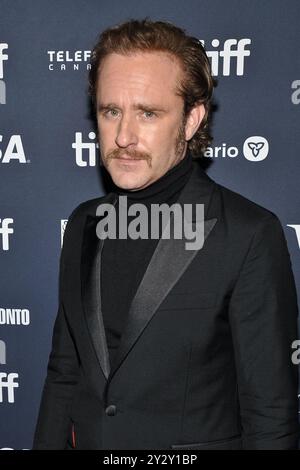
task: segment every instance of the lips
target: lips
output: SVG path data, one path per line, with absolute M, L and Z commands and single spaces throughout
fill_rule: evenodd
M 130 158 L 126 157 L 119 157 L 116 159 L 127 161 L 138 161 L 142 159 L 139 158 L 134 158 L 128 157 Z
M 129 158 L 127 157 L 119 157 L 119 159 L 128 160 L 136 160 L 130 157 Z

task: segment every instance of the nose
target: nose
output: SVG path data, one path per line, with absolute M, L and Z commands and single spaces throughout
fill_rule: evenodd
M 119 122 L 119 124 L 115 141 L 118 146 L 124 148 L 125 148 L 133 144 L 133 145 L 137 144 L 138 141 L 137 130 L 132 118 L 128 116 L 123 115 Z

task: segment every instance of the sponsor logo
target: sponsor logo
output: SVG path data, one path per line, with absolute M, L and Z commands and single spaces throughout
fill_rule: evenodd
M 264 137 L 260 136 L 251 136 L 245 140 L 243 147 L 243 153 L 246 159 L 250 161 L 259 161 L 263 160 L 268 156 L 269 150 L 269 146 L 268 142 Z
M 0 372 L 0 403 L 6 401 L 9 403 L 15 403 L 15 394 L 14 389 L 19 387 L 19 383 L 17 379 L 20 378 L 18 374 L 14 372 L 8 373 L 4 372 Z M 6 345 L 4 341 L 0 340 L 0 365 L 6 365 Z
M 0 372 L 0 403 L 4 402 L 5 396 L 8 403 L 14 403 L 15 401 L 15 396 L 14 389 L 19 387 L 19 384 L 17 380 L 20 376 L 16 373 L 8 373 Z
M 23 145 L 22 140 L 20 135 L 12 135 L 9 140 L 5 150 L 2 152 L 0 148 L 0 159 L 1 163 L 9 163 L 13 160 L 17 160 L 20 163 L 28 163 L 31 161 L 27 161 L 26 158 Z M 1 143 L 3 139 L 3 135 L 0 135 L 0 143 Z
M 250 161 L 256 162 L 264 160 L 268 156 L 269 150 L 269 144 L 266 138 L 259 136 L 250 136 L 244 141 L 243 145 L 243 149 L 242 153 L 245 158 Z M 231 158 L 235 158 L 239 156 L 241 152 L 238 147 L 234 146 L 227 145 L 227 143 L 222 143 L 220 146 L 208 147 L 204 153 L 204 156 L 210 158 L 223 158 L 227 157 Z
M 238 156 L 239 154 L 239 150 L 237 147 L 233 146 L 228 146 L 227 143 L 222 143 L 222 145 L 220 146 L 209 147 L 205 150 L 204 155 L 205 157 L 210 158 L 216 158 L 223 157 L 221 158 L 228 157 L 233 158 Z
M 238 76 L 244 76 L 245 57 L 250 56 L 250 50 L 245 47 L 251 45 L 251 39 L 244 38 L 239 40 L 235 39 L 229 39 L 225 40 L 222 47 L 220 49 L 220 41 L 214 38 L 211 42 L 212 50 L 206 50 L 207 55 L 210 59 L 211 63 L 212 74 L 216 76 L 220 75 L 227 76 L 234 74 Z M 205 47 L 205 41 L 201 40 L 200 41 Z M 233 62 L 235 62 L 235 67 L 233 66 Z
M 91 54 L 91 50 L 78 50 L 74 51 L 66 50 L 49 50 L 47 51 L 49 62 L 48 68 L 50 71 L 57 70 L 64 71 L 71 68 L 75 71 L 82 69 L 83 67 L 88 71 L 91 67 L 89 62 Z
M 81 167 L 92 166 L 96 166 L 96 161 L 97 149 L 99 149 L 99 146 L 97 142 L 95 142 L 96 136 L 96 132 L 89 132 L 88 136 L 91 142 L 83 142 L 82 136 L 82 132 L 75 132 L 75 141 L 72 143 L 72 147 L 75 151 L 75 160 L 77 165 Z M 98 162 L 101 164 L 101 161 Z M 100 155 L 99 158 L 100 161 Z
M 4 219 L 0 219 L 0 235 L 2 238 L 2 248 L 4 251 L 8 251 L 9 249 L 9 234 L 10 236 L 13 232 L 14 234 L 14 229 L 11 227 L 8 226 L 13 223 L 13 219 L 11 218 L 6 218 Z
M 30 313 L 28 309 L 8 308 L 0 308 L 0 325 L 17 325 L 28 326 L 30 323 Z
M 6 104 L 6 84 L 4 80 L 4 61 L 8 61 L 8 56 L 4 51 L 9 48 L 7 43 L 0 43 L 0 104 Z

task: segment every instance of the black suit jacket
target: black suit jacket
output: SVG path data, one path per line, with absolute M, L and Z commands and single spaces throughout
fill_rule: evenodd
M 116 203 L 116 197 L 113 193 L 81 204 L 73 211 L 66 228 L 61 258 L 59 307 L 53 335 L 53 342 L 34 440 L 34 449 L 259 449 L 296 449 L 299 431 L 297 415 L 297 366 L 291 362 L 291 344 L 297 337 L 297 300 L 289 253 L 281 224 L 273 213 L 213 181 L 195 161 L 193 172 L 177 202 L 205 204 L 205 242 L 200 250 L 185 250 L 185 239 L 160 239 L 131 305 L 127 322 L 113 367 L 110 365 L 101 309 L 101 250 L 104 243 L 96 235 L 96 208 L 101 203 Z

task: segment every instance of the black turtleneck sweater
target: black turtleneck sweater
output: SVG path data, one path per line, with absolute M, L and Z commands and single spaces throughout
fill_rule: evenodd
M 128 237 L 127 239 L 105 239 L 103 247 L 101 269 L 101 296 L 103 318 L 111 365 L 120 341 L 121 335 L 125 327 L 130 305 L 152 256 L 159 239 L 138 239 L 134 240 Z M 184 158 L 157 180 L 145 188 L 135 191 L 125 190 L 115 186 L 113 190 L 117 195 L 127 196 L 127 206 L 136 203 L 143 203 L 147 208 L 150 217 L 151 204 L 159 204 L 166 203 L 170 205 L 176 202 L 181 191 L 190 177 L 192 170 L 192 157 L 188 150 Z M 119 198 L 115 206 L 118 221 Z M 137 216 L 127 217 L 129 223 Z M 118 225 L 117 227 L 117 238 L 118 236 Z

